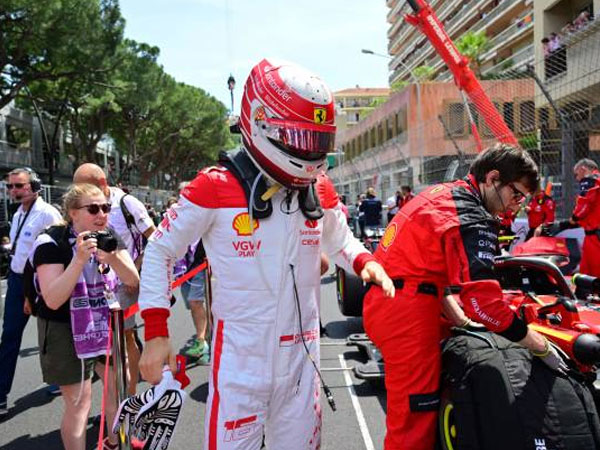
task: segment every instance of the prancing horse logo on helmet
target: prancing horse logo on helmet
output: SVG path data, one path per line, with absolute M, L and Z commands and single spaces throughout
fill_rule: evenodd
M 326 120 L 326 118 L 327 114 L 325 109 L 323 108 L 315 108 L 314 111 L 314 122 L 317 124 L 323 124 Z

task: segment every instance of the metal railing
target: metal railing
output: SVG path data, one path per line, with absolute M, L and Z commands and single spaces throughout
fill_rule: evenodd
M 484 28 L 489 24 L 499 17 L 513 6 L 521 2 L 523 0 L 505 0 L 501 2 L 493 9 L 472 28 L 472 31 L 479 31 Z
M 531 45 L 526 46 L 507 58 L 507 59 L 489 68 L 482 71 L 482 74 L 485 75 L 492 74 L 498 71 L 512 69 L 516 69 L 524 64 L 528 62 L 532 62 L 534 58 L 534 44 L 529 44 Z
M 491 56 L 499 48 L 508 44 L 518 35 L 528 30 L 533 27 L 533 12 L 531 12 L 518 19 L 518 21 L 490 39 L 490 50 L 483 55 L 481 59 L 483 61 Z M 531 20 L 528 22 L 518 22 L 528 15 L 531 15 Z

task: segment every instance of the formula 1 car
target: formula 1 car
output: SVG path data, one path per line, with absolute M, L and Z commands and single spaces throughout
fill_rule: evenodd
M 335 274 L 336 280 L 336 293 L 338 305 L 340 310 L 343 315 L 353 317 L 362 317 L 363 298 L 366 292 L 366 287 L 361 279 L 354 274 L 348 273 L 343 269 L 336 265 L 336 270 Z M 361 239 L 366 248 L 372 253 L 375 251 L 385 231 L 385 228 L 375 227 L 365 227 L 364 232 L 364 237 Z

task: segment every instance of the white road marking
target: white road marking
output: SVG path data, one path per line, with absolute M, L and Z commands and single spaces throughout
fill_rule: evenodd
M 367 450 L 375 450 L 373 442 L 361 408 L 351 377 L 346 369 L 343 373 L 346 385 L 350 394 L 351 399 L 357 418 L 360 430 Z M 342 369 L 343 368 L 347 368 L 345 359 L 341 353 L 338 355 Z

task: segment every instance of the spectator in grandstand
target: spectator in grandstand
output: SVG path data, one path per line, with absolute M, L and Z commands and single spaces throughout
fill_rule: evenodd
M 38 234 L 47 227 L 62 220 L 57 210 L 43 200 L 39 193 L 41 189 L 41 181 L 35 172 L 28 168 L 19 168 L 11 171 L 8 175 L 6 186 L 13 201 L 21 204 L 13 217 L 10 232 L 10 238 L 12 246 L 9 254 L 11 258 L 8 276 L 4 310 L 2 335 L 0 345 L 0 417 L 8 415 L 8 408 L 7 399 L 13 383 L 23 332 L 30 316 L 24 312 L 23 273 L 27 257 Z
M 554 32 L 550 34 L 549 43 L 549 50 L 551 53 L 556 51 L 560 49 L 562 45 L 562 38 L 558 33 Z
M 84 163 L 75 171 L 73 179 L 74 183 L 87 183 L 92 184 L 100 188 L 111 204 L 111 209 L 108 220 L 110 225 L 123 240 L 131 257 L 139 270 L 141 266 L 146 239 L 154 232 L 155 226 L 149 216 L 143 203 L 132 195 L 116 187 L 109 187 L 104 171 L 99 166 L 89 163 Z M 139 366 L 140 350 L 135 330 L 135 315 L 131 315 L 125 322 L 125 331 L 128 366 L 128 391 L 130 395 L 134 395 L 139 377 Z M 126 311 L 137 302 L 139 293 L 137 287 L 133 288 L 121 282 L 117 290 L 117 297 L 121 307 Z
M 80 450 L 85 448 L 87 423 L 91 404 L 91 379 L 94 369 L 102 379 L 109 343 L 109 310 L 105 292 L 115 290 L 118 276 L 121 282 L 132 287 L 137 287 L 139 283 L 138 273 L 123 241 L 115 233 L 112 239 L 118 249 L 111 251 L 103 251 L 97 239 L 88 235 L 92 233 L 107 229 L 110 205 L 100 189 L 90 184 L 72 185 L 64 196 L 65 223 L 50 228 L 39 236 L 34 243 L 30 261 L 36 274 L 39 288 L 36 303 L 40 360 L 44 381 L 59 385 L 65 406 L 61 426 L 61 435 L 65 450 Z M 114 375 L 111 370 L 108 382 L 108 397 L 106 401 L 107 424 L 109 431 L 102 448 L 108 450 L 118 448 L 117 437 L 110 430 L 116 411 L 116 388 L 114 384 Z
M 586 27 L 588 24 L 590 20 L 590 12 L 586 10 L 580 13 L 573 23 L 573 25 L 576 30 L 580 30 Z

